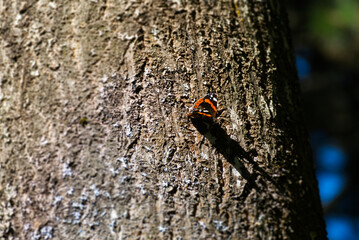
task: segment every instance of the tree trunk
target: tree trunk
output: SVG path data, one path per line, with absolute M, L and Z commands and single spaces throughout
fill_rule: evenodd
M 216 239 L 326 239 L 326 234 L 310 150 L 301 114 L 299 90 L 286 16 L 281 2 L 195 1 L 43 1 L 5 1 L 1 3 L 0 110 L 1 183 L 0 188 L 0 235 L 5 239 Z M 209 92 L 217 92 L 220 115 L 213 121 L 188 120 L 187 113 L 196 100 Z

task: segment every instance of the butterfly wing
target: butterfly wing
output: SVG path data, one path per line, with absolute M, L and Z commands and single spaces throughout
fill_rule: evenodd
M 194 118 L 200 118 L 198 117 L 205 118 L 213 118 L 216 116 L 217 110 L 217 94 L 215 93 L 211 93 L 209 94 L 208 94 L 204 97 L 198 100 L 195 104 L 192 111 L 188 114 L 189 117 Z

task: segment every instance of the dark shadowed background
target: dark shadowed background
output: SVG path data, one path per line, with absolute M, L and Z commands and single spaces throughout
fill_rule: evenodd
M 295 49 L 298 72 L 300 78 L 307 125 L 310 131 L 311 143 L 316 164 L 317 176 L 319 183 L 320 193 L 324 210 L 329 240 L 350 240 L 359 239 L 359 150 L 359 116 L 358 112 L 359 94 L 359 2 L 355 0 L 333 0 L 301 1 L 295 0 L 287 4 Z

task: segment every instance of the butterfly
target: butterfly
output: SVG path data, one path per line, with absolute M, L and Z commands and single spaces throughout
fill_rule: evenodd
M 210 119 L 215 117 L 217 113 L 217 94 L 215 93 L 210 93 L 205 96 L 197 101 L 190 112 L 190 113 L 187 114 L 189 118 L 196 119 L 201 119 L 199 118 L 206 119 Z

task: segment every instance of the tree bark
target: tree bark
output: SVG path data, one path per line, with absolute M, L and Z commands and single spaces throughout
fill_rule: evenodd
M 16 238 L 27 239 L 299 239 L 326 239 L 326 233 L 310 149 L 302 118 L 299 88 L 290 40 L 286 14 L 282 2 L 196 1 L 150 1 L 4 1 L 1 6 L 0 107 L 1 184 L 0 189 L 0 235 L 4 239 Z M 187 113 L 196 100 L 209 92 L 217 92 L 220 115 L 212 122 L 188 121 Z

